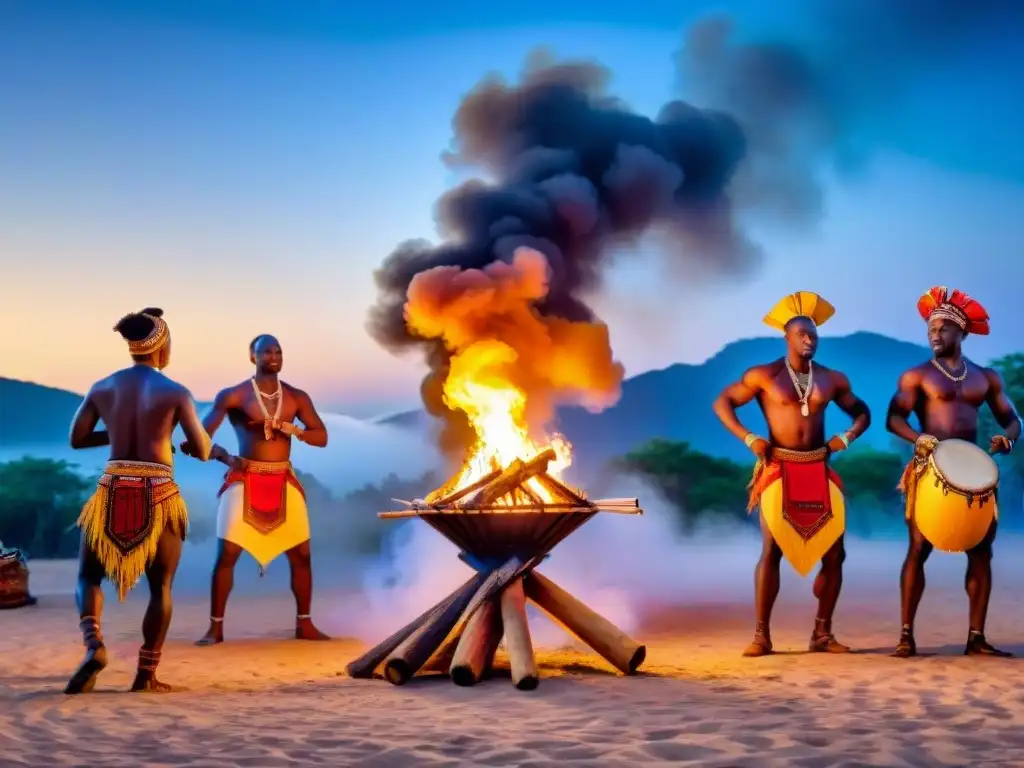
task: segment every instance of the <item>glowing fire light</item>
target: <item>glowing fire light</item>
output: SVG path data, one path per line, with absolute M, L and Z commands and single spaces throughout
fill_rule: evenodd
M 556 460 L 548 464 L 548 474 L 556 477 L 571 464 L 571 445 L 561 435 L 554 435 L 546 445 L 541 445 L 530 439 L 525 417 L 526 394 L 501 375 L 501 369 L 515 363 L 518 354 L 509 346 L 492 338 L 472 344 L 453 357 L 444 389 L 445 401 L 450 408 L 462 411 L 467 415 L 477 437 L 466 464 L 453 481 L 433 494 L 435 498 L 474 483 L 494 471 L 506 468 L 517 459 L 528 461 L 549 446 L 556 452 Z M 526 482 L 531 491 L 549 503 L 555 498 L 535 477 Z M 497 503 L 513 504 L 519 501 L 510 494 Z
M 443 401 L 448 408 L 465 414 L 477 437 L 462 468 L 453 480 L 427 498 L 432 501 L 476 483 L 495 471 L 505 470 L 517 460 L 528 462 L 550 447 L 557 457 L 548 464 L 547 474 L 555 478 L 570 465 L 572 448 L 562 436 L 544 434 L 542 428 L 554 418 L 556 404 L 564 401 L 599 409 L 618 399 L 624 369 L 612 357 L 607 327 L 598 322 L 580 322 L 540 314 L 535 304 L 548 296 L 550 275 L 547 259 L 537 250 L 520 246 L 509 263 L 497 261 L 480 270 L 441 265 L 417 274 L 408 287 L 404 318 L 410 330 L 422 338 L 442 340 L 450 355 L 443 385 Z M 512 492 L 497 502 L 506 505 L 556 501 L 541 479 L 531 478 L 523 487 L 530 492 Z

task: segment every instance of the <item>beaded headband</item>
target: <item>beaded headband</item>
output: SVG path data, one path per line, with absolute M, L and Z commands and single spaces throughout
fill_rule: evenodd
M 939 318 L 951 321 L 963 330 L 967 331 L 968 321 L 966 314 L 954 305 L 946 303 L 947 304 L 941 304 L 932 311 L 929 315 L 929 319 L 934 318 Z
M 169 332 L 167 324 L 162 318 L 144 313 L 140 314 L 153 322 L 154 326 L 152 330 L 144 339 L 127 342 L 130 354 L 137 355 L 151 354 L 161 348 L 169 338 Z M 122 320 L 135 315 L 137 313 L 128 313 Z M 117 325 L 112 329 L 117 331 Z
M 984 307 L 976 300 L 962 291 L 942 286 L 934 286 L 918 299 L 917 307 L 920 315 L 926 322 L 935 317 L 952 322 L 966 333 L 977 335 L 989 335 L 989 316 Z

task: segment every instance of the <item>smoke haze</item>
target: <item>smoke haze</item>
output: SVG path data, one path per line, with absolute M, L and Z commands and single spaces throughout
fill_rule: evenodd
M 599 324 L 583 296 L 600 293 L 602 273 L 612 258 L 637 258 L 636 240 L 646 234 L 655 235 L 669 274 L 684 283 L 744 275 L 756 268 L 763 256 L 742 225 L 751 218 L 794 228 L 814 226 L 826 208 L 821 177 L 830 169 L 849 167 L 871 156 L 871 125 L 881 122 L 926 65 L 971 53 L 985 34 L 1019 35 L 1024 27 L 1024 4 L 991 0 L 967 4 L 951 0 L 905 2 L 834 0 L 806 5 L 801 39 L 751 39 L 741 23 L 726 17 L 706 17 L 688 29 L 675 62 L 682 98 L 667 102 L 653 118 L 633 112 L 609 90 L 610 71 L 595 61 L 560 61 L 540 50 L 528 59 L 516 84 L 487 75 L 467 94 L 454 115 L 452 149 L 443 156 L 448 164 L 477 170 L 483 180 L 469 180 L 442 196 L 435 209 L 441 244 L 413 241 L 399 244 L 377 271 L 378 298 L 369 318 L 368 329 L 379 343 L 397 353 L 420 348 L 429 367 L 421 392 L 428 411 L 443 420 L 441 448 L 457 459 L 472 438 L 465 417 L 444 402 L 443 389 L 453 348 L 411 321 L 406 301 L 418 275 L 440 293 L 442 281 L 466 280 L 458 275 L 513 261 L 517 249 L 528 247 L 544 255 L 550 288 L 527 303 L 540 318 Z M 582 386 L 575 392 L 533 390 L 530 399 L 578 404 Z M 480 337 L 504 343 L 514 324 L 490 323 L 478 330 Z M 603 370 L 616 365 L 610 350 L 597 348 Z M 552 405 L 538 406 L 534 419 L 546 418 Z

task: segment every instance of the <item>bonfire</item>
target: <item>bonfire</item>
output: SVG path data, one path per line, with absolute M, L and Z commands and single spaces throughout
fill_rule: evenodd
M 469 358 L 486 354 L 479 346 L 454 357 L 444 388 L 447 406 L 466 413 L 477 437 L 463 466 L 448 483 L 417 500 L 393 500 L 404 508 L 380 513 L 381 518 L 420 518 L 460 548 L 460 558 L 476 572 L 465 584 L 416 619 L 347 666 L 352 677 L 381 676 L 399 686 L 419 672 L 447 672 L 457 685 L 473 685 L 488 674 L 503 636 L 515 687 L 526 690 L 537 687 L 539 676 L 526 615 L 527 599 L 624 674 L 633 674 L 645 658 L 646 648 L 535 570 L 557 544 L 598 513 L 642 514 L 637 498 L 589 500 L 583 491 L 568 487 L 559 477 L 571 465 L 572 447 L 560 434 L 535 443 L 525 417 L 527 394 L 499 374 L 500 367 L 479 365 Z

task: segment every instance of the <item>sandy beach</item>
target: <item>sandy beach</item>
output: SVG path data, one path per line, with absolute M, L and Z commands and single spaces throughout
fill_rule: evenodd
M 849 580 L 837 615 L 837 635 L 859 652 L 842 657 L 805 654 L 813 609 L 809 582 L 786 579 L 774 631 L 777 655 L 755 661 L 739 657 L 751 630 L 749 602 L 670 606 L 649 612 L 638 635 L 648 646 L 647 660 L 637 677 L 621 678 L 592 653 L 572 647 L 539 650 L 542 680 L 536 692 L 517 692 L 501 673 L 473 688 L 458 688 L 442 677 L 419 677 L 403 687 L 346 678 L 344 665 L 367 646 L 351 638 L 306 644 L 287 638 L 294 607 L 288 591 L 240 595 L 229 605 L 228 643 L 209 649 L 191 645 L 206 627 L 207 601 L 195 593 L 179 598 L 161 670 L 163 679 L 185 689 L 169 695 L 129 694 L 145 600 L 144 586 L 122 605 L 108 599 L 104 629 L 113 658 L 93 694 L 69 698 L 60 693 L 81 652 L 70 588 L 74 564 L 34 562 L 32 584 L 41 601 L 36 607 L 0 613 L 0 718 L 5 766 L 443 766 L 651 765 L 756 766 L 950 766 L 1019 764 L 1024 742 L 1024 660 L 963 658 L 966 609 L 960 558 L 948 557 L 930 583 L 919 619 L 918 641 L 927 656 L 907 661 L 887 657 L 898 632 L 894 586 Z M 1008 574 L 998 572 L 988 635 L 993 642 L 1024 654 L 1024 607 Z M 346 605 L 352 595 L 325 591 L 316 601 Z M 321 620 L 322 628 L 332 633 L 339 628 Z

